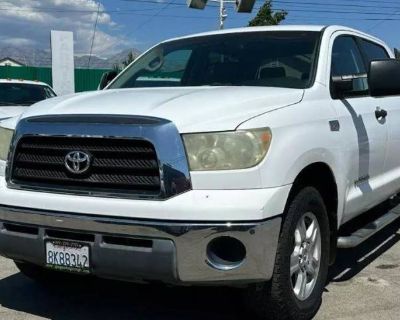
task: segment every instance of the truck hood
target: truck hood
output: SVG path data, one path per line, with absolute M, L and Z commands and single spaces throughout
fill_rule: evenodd
M 22 107 L 16 106 L 0 106 L 0 120 L 9 118 L 17 116 L 23 113 L 29 107 L 21 106 Z
M 179 88 L 144 88 L 109 90 L 100 91 L 55 98 L 43 101 L 28 109 L 23 118 L 42 115 L 101 114 L 144 116 L 163 118 L 174 122 L 178 129 L 182 133 L 209 131 L 219 131 L 234 130 L 242 123 L 251 118 L 270 111 L 298 103 L 302 100 L 304 89 L 294 89 L 263 87 L 181 87 Z

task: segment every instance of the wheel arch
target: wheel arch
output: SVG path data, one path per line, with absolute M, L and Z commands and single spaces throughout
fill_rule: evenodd
M 314 162 L 303 168 L 298 174 L 295 179 L 289 194 L 285 208 L 285 213 L 288 206 L 298 192 L 305 187 L 311 186 L 316 188 L 322 196 L 327 209 L 329 221 L 330 235 L 330 263 L 333 263 L 336 257 L 338 216 L 338 188 L 334 172 L 328 164 L 324 162 Z

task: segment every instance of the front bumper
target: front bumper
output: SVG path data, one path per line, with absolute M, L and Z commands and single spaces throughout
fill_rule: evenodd
M 270 279 L 272 275 L 281 224 L 281 217 L 274 217 L 267 220 L 254 222 L 171 222 L 151 220 L 137 220 L 129 218 L 114 218 L 54 211 L 36 210 L 7 206 L 0 206 L 0 255 L 15 260 L 45 266 L 45 241 L 49 239 L 61 239 L 79 241 L 89 244 L 91 248 L 92 273 L 99 277 L 141 282 L 158 281 L 175 284 L 219 284 L 231 285 L 265 281 Z M 246 256 L 242 263 L 231 270 L 223 270 L 215 268 L 208 263 L 207 248 L 211 240 L 225 236 L 239 240 L 246 248 Z M 110 243 L 109 238 L 121 240 Z

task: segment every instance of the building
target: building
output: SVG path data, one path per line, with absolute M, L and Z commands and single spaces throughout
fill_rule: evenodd
M 1 59 L 0 60 L 0 66 L 7 66 L 20 67 L 25 65 L 11 58 L 6 57 Z

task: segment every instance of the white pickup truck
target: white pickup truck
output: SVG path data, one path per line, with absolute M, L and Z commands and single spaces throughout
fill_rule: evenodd
M 262 318 L 309 319 L 317 312 L 326 281 L 329 264 L 334 261 L 337 247 L 354 247 L 400 215 L 394 211 L 388 212 L 366 227 L 344 237 L 337 236 L 342 225 L 395 195 L 400 189 L 400 64 L 385 43 L 362 32 L 339 26 L 280 26 L 237 29 L 201 34 L 165 41 L 146 52 L 101 91 L 56 98 L 36 104 L 16 120 L 4 121 L 0 133 L 0 254 L 14 260 L 23 273 L 37 279 L 67 271 L 135 282 L 159 281 L 179 285 L 222 285 L 243 287 L 252 310 Z
M 0 79 L 0 121 L 13 117 L 18 116 L 24 112 L 28 107 L 40 101 L 50 98 L 55 97 L 56 95 L 50 86 L 45 83 L 37 81 L 33 81 L 9 79 Z

